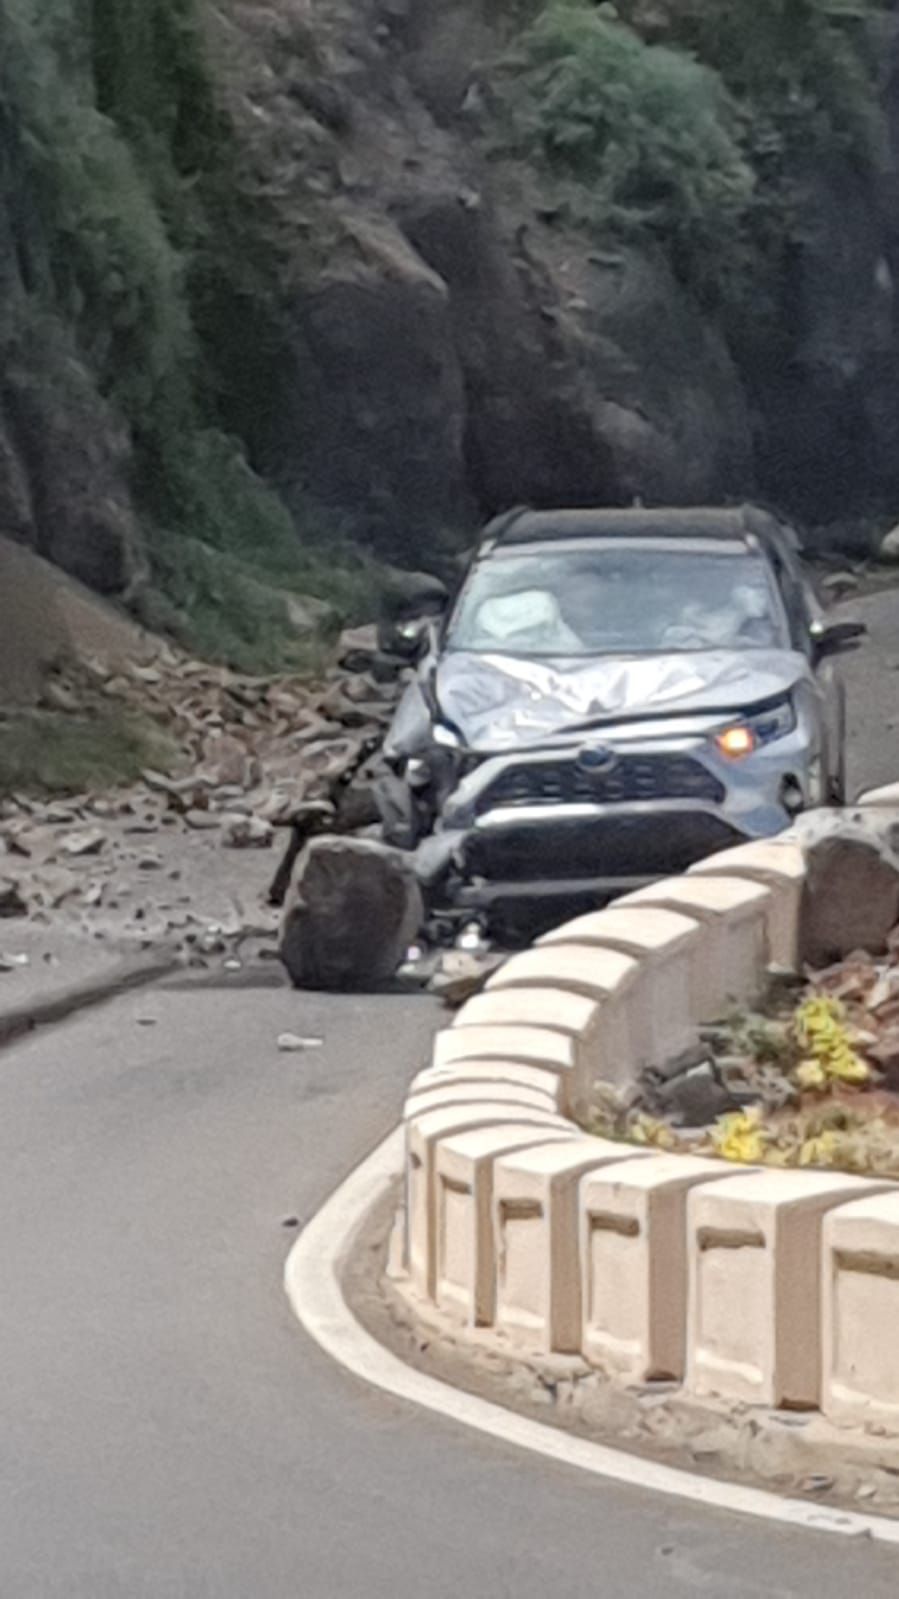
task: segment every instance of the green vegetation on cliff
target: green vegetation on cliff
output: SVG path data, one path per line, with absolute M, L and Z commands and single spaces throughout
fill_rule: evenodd
M 0 0 L 0 528 L 204 651 L 253 669 L 302 656 L 310 647 L 294 594 L 325 598 L 336 620 L 370 612 L 379 570 L 347 538 L 424 563 L 446 557 L 463 524 L 524 494 L 539 502 L 760 492 L 794 508 L 899 492 L 895 386 L 899 360 L 892 292 L 899 248 L 883 169 L 878 0 L 469 0 L 267 6 L 229 0 Z
M 538 11 L 530 6 L 503 61 L 501 96 L 515 148 L 568 181 L 567 200 L 574 215 L 603 229 L 648 235 L 667 251 L 678 274 L 707 303 L 740 311 L 749 297 L 757 306 L 776 290 L 776 273 L 785 251 L 801 238 L 805 180 L 827 160 L 847 160 L 861 175 L 871 175 L 881 154 L 884 132 L 878 101 L 876 27 L 885 10 L 880 0 L 678 0 L 621 0 L 615 5 L 586 0 L 552 0 Z
M 513 88 L 507 100 L 518 145 L 576 182 L 568 202 L 601 227 L 648 232 L 669 251 L 680 275 L 700 291 L 711 291 L 731 279 L 756 181 L 742 150 L 737 110 L 717 74 L 680 50 L 644 44 L 639 35 L 586 0 L 553 0 L 525 29 L 505 65 Z
M 355 614 L 369 575 L 301 543 L 285 503 L 249 468 L 241 445 L 220 427 L 215 358 L 200 335 L 211 296 L 226 299 L 232 277 L 247 276 L 230 229 L 239 198 L 233 191 L 234 135 L 216 101 L 197 0 L 4 0 L 0 15 L 0 206 L 15 236 L 11 267 L 0 281 L 0 341 L 6 346 L 41 341 L 43 372 L 33 351 L 22 359 L 34 375 L 35 425 L 60 402 L 60 385 L 95 387 L 104 410 L 95 425 L 125 423 L 128 485 L 141 518 L 148 571 L 136 586 L 136 602 L 152 621 L 182 633 L 190 642 L 251 668 L 303 653 L 275 587 L 323 593 L 341 615 Z M 252 215 L 242 221 L 250 253 Z

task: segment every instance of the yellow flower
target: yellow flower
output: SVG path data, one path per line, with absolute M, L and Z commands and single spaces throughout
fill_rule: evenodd
M 813 1166 L 824 1167 L 832 1166 L 838 1158 L 840 1147 L 840 1139 L 834 1131 L 825 1131 L 817 1136 L 809 1138 L 802 1144 L 799 1155 L 799 1165 L 805 1167 Z
M 765 1152 L 766 1136 L 759 1111 L 752 1109 L 726 1115 L 720 1118 L 712 1130 L 711 1136 L 713 1145 L 718 1154 L 729 1161 L 744 1164 L 755 1164 L 762 1160 Z
M 673 1150 L 677 1148 L 678 1141 L 672 1130 L 666 1123 L 644 1114 L 640 1114 L 634 1120 L 630 1129 L 630 1136 L 635 1143 L 664 1150 Z
M 847 1045 L 833 1054 L 827 1064 L 827 1070 L 832 1077 L 849 1084 L 862 1085 L 871 1081 L 871 1072 L 868 1066 L 856 1052 Z
M 797 1085 L 803 1091 L 821 1090 L 826 1088 L 828 1079 L 824 1067 L 816 1059 L 806 1059 L 799 1064 L 794 1073 L 794 1078 Z
M 818 995 L 798 1007 L 794 1019 L 795 1034 L 800 1045 L 808 1051 L 808 1058 L 797 1068 L 795 1079 L 800 1089 L 821 1089 L 834 1080 L 861 1087 L 871 1081 L 871 1070 L 853 1046 L 853 1036 L 845 1024 L 846 1012 L 840 1001 Z

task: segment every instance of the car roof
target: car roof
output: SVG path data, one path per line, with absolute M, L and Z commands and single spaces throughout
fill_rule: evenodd
M 734 556 L 746 556 L 749 552 L 763 558 L 760 540 L 753 533 L 737 537 L 685 534 L 660 536 L 652 534 L 638 536 L 622 535 L 570 537 L 565 536 L 516 542 L 483 545 L 478 559 L 503 560 L 558 554 L 575 554 L 597 549 L 635 551 L 661 554 L 673 549 L 679 554 Z
M 768 544 L 797 549 L 798 541 L 794 532 L 768 512 L 753 506 L 732 507 L 588 509 L 535 510 L 519 508 L 497 518 L 487 526 L 482 537 L 480 554 L 484 555 L 493 549 L 552 544 L 558 541 L 614 539 L 660 539 L 733 541 L 746 545 L 756 539 Z

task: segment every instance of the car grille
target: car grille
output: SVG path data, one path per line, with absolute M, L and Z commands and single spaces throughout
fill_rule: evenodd
M 525 882 L 529 881 L 627 877 L 651 877 L 679 873 L 709 855 L 744 840 L 737 832 L 721 819 L 701 813 L 671 813 L 662 815 L 608 816 L 587 821 L 548 821 L 472 833 L 466 843 L 464 864 L 467 874 L 493 881 Z
M 592 773 L 583 769 L 574 761 L 520 763 L 507 767 L 478 799 L 478 815 L 494 809 L 566 804 L 619 804 L 645 801 L 688 800 L 721 803 L 725 796 L 724 786 L 702 763 L 687 756 L 621 756 L 608 771 Z

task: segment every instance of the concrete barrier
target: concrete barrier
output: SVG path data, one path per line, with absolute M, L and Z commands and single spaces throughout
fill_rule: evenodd
M 682 1379 L 685 1367 L 687 1287 L 686 1205 L 690 1188 L 732 1175 L 732 1169 L 720 1162 L 690 1156 L 658 1155 L 621 1161 L 613 1167 L 588 1174 L 581 1184 L 579 1215 L 583 1322 L 581 1348 L 586 1358 L 613 1374 L 635 1382 Z
M 620 909 L 655 907 L 683 913 L 702 923 L 708 933 L 694 967 L 693 1014 L 710 1021 L 739 1002 L 754 999 L 762 986 L 770 955 L 768 925 L 772 900 L 771 891 L 762 885 L 731 877 L 686 877 L 667 880 L 624 897 L 619 903 Z
M 579 1143 L 573 1131 L 528 1128 L 519 1123 L 509 1123 L 447 1137 L 440 1143 L 436 1156 L 437 1211 L 435 1241 L 435 1273 L 434 1296 L 438 1304 L 474 1326 L 492 1325 L 495 1317 L 497 1279 L 495 1237 L 492 1219 L 493 1184 L 497 1163 L 509 1154 L 538 1145 L 542 1149 L 551 1148 L 554 1142 L 570 1146 Z
M 795 969 L 804 872 L 802 844 L 788 839 L 741 846 L 550 933 L 532 949 L 511 958 L 436 1040 L 433 1061 L 411 1083 L 407 1102 L 406 1217 L 395 1237 L 390 1271 L 453 1323 L 523 1355 L 578 1354 L 619 1382 L 679 1382 L 693 1401 L 820 1409 L 840 1424 L 870 1424 L 899 1433 L 899 1187 L 825 1171 L 740 1168 L 724 1161 L 643 1150 L 587 1136 L 575 1122 L 597 1079 L 628 1085 L 646 1065 L 661 1066 L 731 1003 L 752 999 L 763 988 L 769 962 Z
M 497 1255 L 496 1288 L 496 1324 L 522 1343 L 545 1352 L 577 1353 L 581 1343 L 581 1283 L 578 1259 L 578 1197 L 580 1180 L 584 1173 L 622 1161 L 623 1146 L 596 1138 L 581 1138 L 567 1144 L 527 1149 L 498 1158 L 494 1174 L 494 1233 Z
M 823 1350 L 822 1407 L 827 1417 L 841 1423 L 880 1427 L 899 1435 L 899 1192 L 894 1188 L 833 1210 L 824 1221 L 822 1346 Z
M 688 1200 L 687 1248 L 689 1284 L 686 1385 L 693 1392 L 775 1407 L 812 1408 L 819 1404 L 821 1383 L 821 1289 L 822 1219 L 827 1210 L 868 1193 L 871 1185 L 851 1176 L 826 1172 L 768 1170 L 735 1177 L 693 1189 Z

